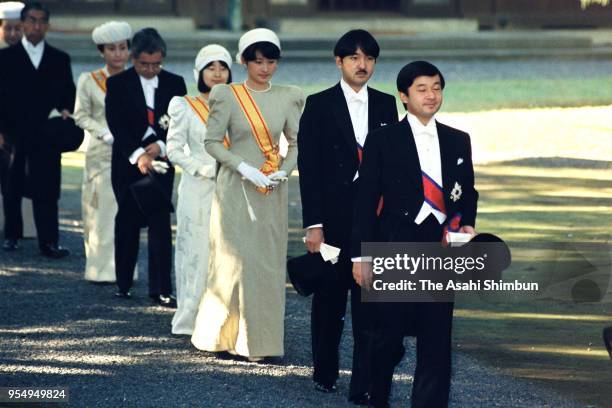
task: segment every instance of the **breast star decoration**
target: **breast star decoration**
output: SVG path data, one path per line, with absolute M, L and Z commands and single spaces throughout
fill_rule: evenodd
M 165 114 L 159 119 L 158 123 L 161 128 L 165 130 L 168 129 L 170 121 L 169 115 Z
M 450 194 L 450 199 L 454 202 L 458 201 L 460 198 L 462 194 L 462 190 L 461 185 L 457 182 L 455 182 L 454 186 Z

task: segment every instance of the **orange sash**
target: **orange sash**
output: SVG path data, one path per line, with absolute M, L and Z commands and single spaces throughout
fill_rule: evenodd
M 200 119 L 205 126 L 207 125 L 207 122 L 210 111 L 209 107 L 205 101 L 199 97 L 184 96 L 185 99 L 196 114 Z M 230 147 L 229 137 L 226 135 L 224 138 L 223 143 L 226 148 Z
M 106 93 L 107 87 L 106 89 L 106 84 L 107 76 L 103 69 L 100 69 L 92 72 L 91 71 L 91 75 L 93 79 L 97 85 L 102 91 L 104 93 Z
M 244 84 L 232 84 L 230 86 L 251 128 L 254 137 L 266 160 L 260 169 L 266 176 L 279 170 L 281 157 L 278 144 L 274 144 L 272 136 L 260 110 Z M 263 188 L 256 188 L 259 192 L 266 195 L 270 193 L 269 189 Z

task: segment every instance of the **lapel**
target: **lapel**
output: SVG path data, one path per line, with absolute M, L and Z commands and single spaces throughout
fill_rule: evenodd
M 16 46 L 19 54 L 22 60 L 22 64 L 24 67 L 26 69 L 32 73 L 36 73 L 36 69 L 32 63 L 28 54 L 23 46 L 23 45 L 20 41 Z M 42 60 L 41 63 L 42 65 Z
M 158 86 L 155 90 L 154 102 L 155 120 L 159 120 L 166 112 L 161 111 L 162 106 L 164 105 L 163 102 L 165 82 L 165 75 L 163 75 L 163 70 L 158 75 Z
M 374 110 L 377 105 L 375 99 L 374 94 L 369 87 L 367 87 L 368 95 L 368 132 L 370 132 L 377 127 L 380 123 L 378 120 L 377 113 L 379 113 Z
M 441 169 L 445 202 L 448 202 L 449 195 L 454 185 L 452 177 L 453 173 L 454 159 L 453 149 L 451 143 L 451 136 L 446 132 L 445 128 L 436 121 L 440 149 L 441 163 Z
M 354 153 L 355 160 L 357 160 L 357 146 L 354 132 L 347 103 L 339 82 L 332 90 L 333 100 L 331 104 L 334 112 L 334 117 L 338 125 L 350 151 Z
M 411 127 L 406 116 L 401 122 L 400 130 L 401 134 L 398 139 L 401 144 L 398 149 L 398 152 L 405 152 L 405 154 L 400 157 L 404 157 L 408 173 L 417 187 L 419 191 L 423 191 L 422 178 L 422 172 L 414 137 Z
M 38 68 L 37 71 L 41 73 L 44 72 L 51 71 L 53 68 L 53 63 L 52 58 L 49 51 L 49 47 L 48 43 L 45 42 L 44 48 L 41 60 Z
M 146 108 L 146 101 L 142 87 L 140 79 L 134 68 L 130 68 L 130 71 L 128 75 L 128 86 L 129 88 L 128 93 L 132 98 L 134 102 L 134 107 L 146 121 L 147 117 Z

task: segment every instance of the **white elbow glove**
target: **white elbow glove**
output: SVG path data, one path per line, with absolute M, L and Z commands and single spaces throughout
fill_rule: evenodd
M 238 166 L 237 170 L 242 176 L 253 184 L 257 187 L 263 188 L 276 183 L 273 182 L 265 175 L 259 170 L 249 165 L 242 161 Z
M 201 167 L 196 170 L 196 172 L 195 176 L 201 179 L 205 180 L 210 179 L 214 179 L 216 174 L 216 166 L 214 165 L 202 165 Z
M 106 133 L 100 137 L 101 140 L 108 145 L 112 145 L 114 140 L 114 138 L 112 134 L 110 133 Z
M 166 162 L 156 160 L 152 160 L 152 165 L 156 173 L 162 174 L 166 174 L 168 172 L 169 166 Z

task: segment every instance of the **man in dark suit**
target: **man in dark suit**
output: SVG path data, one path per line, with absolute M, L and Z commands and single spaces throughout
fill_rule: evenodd
M 359 405 L 367 404 L 369 383 L 367 319 L 361 303 L 359 288 L 351 278 L 350 243 L 354 195 L 359 179 L 358 169 L 363 145 L 370 131 L 397 122 L 397 110 L 394 97 L 366 86 L 373 73 L 379 53 L 379 46 L 371 34 L 364 30 L 352 30 L 341 37 L 334 48 L 336 64 L 342 75 L 340 82 L 333 87 L 308 97 L 300 123 L 298 138 L 298 162 L 303 215 L 303 226 L 306 230 L 306 245 L 309 252 L 319 252 L 322 242 L 342 249 L 338 263 L 334 265 L 336 271 L 313 296 L 311 324 L 315 390 L 334 393 L 339 372 L 339 347 L 344 321 L 348 291 L 350 290 L 354 344 L 352 374 L 348 396 L 350 401 Z
M 442 104 L 444 78 L 436 67 L 426 61 L 416 61 L 405 66 L 398 75 L 397 86 L 401 99 L 408 111 L 407 117 L 398 123 L 376 131 L 368 137 L 360 170 L 360 181 L 353 227 L 353 276 L 357 283 L 364 286 L 371 280 L 371 266 L 361 260 L 361 242 L 442 242 L 447 229 L 474 235 L 478 194 L 475 189 L 470 140 L 468 134 L 437 122 L 434 117 Z M 450 385 L 451 361 L 451 335 L 453 302 L 431 303 L 376 303 L 377 334 L 373 351 L 371 404 L 376 407 L 387 407 L 394 369 L 403 355 L 403 337 L 409 333 L 417 336 L 417 362 L 413 385 L 411 407 L 447 407 Z M 381 196 L 385 201 L 379 217 L 376 210 Z
M 171 195 L 174 170 L 166 160 L 165 145 L 168 124 L 167 108 L 172 97 L 186 95 L 186 87 L 183 78 L 161 69 L 166 52 L 166 44 L 154 28 L 145 28 L 134 35 L 131 47 L 133 67 L 107 79 L 106 115 L 109 128 L 115 139 L 112 152 L 111 180 L 118 205 L 118 212 L 115 219 L 115 254 L 118 297 L 129 298 L 138 254 L 140 227 L 148 226 L 148 240 L 149 296 L 157 303 L 166 307 L 175 307 L 177 301 L 172 297 L 171 266 L 172 239 L 170 220 L 170 206 L 162 206 L 153 211 L 142 200 L 149 202 L 163 200 L 168 201 Z M 149 176 L 155 174 L 155 181 L 162 187 L 161 196 L 136 197 L 130 187 Z M 154 165 L 165 162 L 166 171 Z
M 56 110 L 63 119 L 67 119 L 73 109 L 75 97 L 75 86 L 73 81 L 69 55 L 49 45 L 44 38 L 49 26 L 49 11 L 39 3 L 29 3 L 21 10 L 21 18 L 24 35 L 20 43 L 0 51 L 0 91 L 3 95 L 0 110 L 0 132 L 4 140 L 4 150 L 8 152 L 9 164 L 3 193 L 5 210 L 5 235 L 4 250 L 14 250 L 18 248 L 18 240 L 22 235 L 23 224 L 21 210 L 21 201 L 24 196 L 32 198 L 34 216 L 40 250 L 43 255 L 52 258 L 61 258 L 69 254 L 68 250 L 59 246 L 58 209 L 61 179 L 61 152 L 44 134 L 43 130 L 52 111 Z

